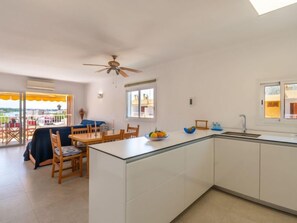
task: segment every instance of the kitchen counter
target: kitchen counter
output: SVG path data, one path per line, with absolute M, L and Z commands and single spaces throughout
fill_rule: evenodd
M 199 130 L 192 134 L 186 134 L 182 130 L 168 133 L 169 137 L 161 141 L 150 141 L 144 137 L 134 138 L 115 142 L 92 145 L 90 150 L 89 213 L 89 223 L 101 222 L 130 223 L 170 222 L 213 186 L 258 203 L 297 215 L 297 197 L 296 192 L 297 182 L 296 163 L 297 153 L 297 136 L 288 134 L 279 134 L 270 132 L 248 131 L 248 133 L 262 134 L 257 138 L 227 135 L 221 134 L 227 131 L 241 132 L 237 129 L 227 129 L 223 131 Z
M 232 131 L 241 132 L 237 129 L 224 129 L 224 131 L 198 130 L 192 134 L 187 134 L 182 130 L 168 133 L 169 137 L 163 140 L 159 141 L 149 141 L 147 138 L 143 137 L 134 138 L 126 140 L 109 143 L 100 144 L 92 145 L 91 148 L 103 152 L 121 159 L 125 160 L 133 158 L 140 156 L 161 152 L 161 150 L 166 149 L 186 143 L 193 141 L 198 141 L 210 137 L 215 137 L 219 135 L 221 137 L 236 138 L 256 141 L 276 143 L 286 143 L 297 147 L 297 136 L 293 134 L 276 133 L 272 132 L 256 131 L 247 131 L 250 133 L 254 133 L 261 134 L 261 136 L 257 138 L 251 138 L 239 136 L 221 135 L 227 131 Z

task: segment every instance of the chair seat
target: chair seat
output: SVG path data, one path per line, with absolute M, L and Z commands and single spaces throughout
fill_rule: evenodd
M 60 147 L 62 148 L 62 152 L 64 157 L 69 156 L 70 156 L 82 153 L 83 152 L 79 149 L 73 146 L 62 146 L 64 147 Z M 55 152 L 59 157 L 60 153 L 60 150 L 57 148 L 55 148 Z

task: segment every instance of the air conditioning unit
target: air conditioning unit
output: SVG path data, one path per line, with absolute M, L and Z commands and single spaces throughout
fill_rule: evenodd
M 30 89 L 44 90 L 49 91 L 54 91 L 55 89 L 54 82 L 49 80 L 29 79 L 31 80 L 27 80 L 27 88 Z

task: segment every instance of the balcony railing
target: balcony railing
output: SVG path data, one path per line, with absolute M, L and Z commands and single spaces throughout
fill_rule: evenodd
M 26 118 L 25 125 L 21 128 L 19 119 L 18 117 L 0 116 L 0 146 L 2 142 L 3 145 L 12 144 L 16 144 L 20 143 L 20 139 L 21 139 L 20 135 L 24 135 L 26 140 L 29 140 L 33 135 L 36 128 L 48 127 L 55 126 L 67 126 L 67 120 L 71 118 L 70 114 L 67 115 L 63 114 L 48 114 L 44 115 L 31 115 Z

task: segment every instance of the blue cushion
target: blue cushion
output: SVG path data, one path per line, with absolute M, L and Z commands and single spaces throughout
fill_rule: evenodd
M 94 120 L 90 120 L 84 119 L 83 121 L 82 119 L 81 125 L 95 125 L 95 121 Z M 96 121 L 96 125 L 99 126 L 103 124 L 105 124 L 105 122 L 101 121 Z
M 80 154 L 82 151 L 78 149 L 73 146 L 63 146 L 62 149 L 63 156 L 70 156 L 78 154 Z M 60 150 L 57 148 L 55 148 L 55 153 L 58 155 L 60 155 Z

